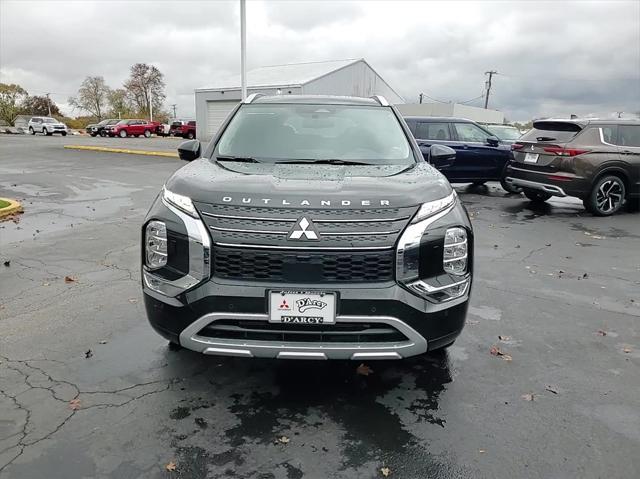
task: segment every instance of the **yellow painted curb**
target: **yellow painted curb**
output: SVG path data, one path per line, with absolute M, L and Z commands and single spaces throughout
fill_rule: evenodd
M 9 202 L 9 205 L 3 208 L 0 208 L 0 218 L 16 213 L 21 212 L 22 210 L 22 205 L 17 201 L 6 198 L 0 198 L 2 200 Z
M 103 152 L 117 153 L 132 154 L 150 156 L 158 156 L 175 158 L 179 157 L 177 152 L 157 151 L 143 150 L 129 149 L 105 147 L 98 146 L 76 145 L 64 145 L 64 148 L 68 149 L 85 150 Z

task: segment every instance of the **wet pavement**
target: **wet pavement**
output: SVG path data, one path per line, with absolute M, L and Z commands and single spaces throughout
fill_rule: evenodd
M 366 478 L 383 477 L 382 468 L 396 478 L 556 478 L 637 477 L 640 460 L 640 214 L 626 212 L 611 218 L 593 218 L 573 199 L 554 200 L 535 208 L 524 197 L 507 195 L 497 186 L 457 189 L 472 216 L 476 234 L 476 275 L 470 313 L 463 334 L 450 350 L 399 362 L 371 362 L 372 375 L 356 375 L 357 363 L 272 361 L 206 357 L 185 350 L 173 351 L 146 323 L 139 284 L 139 225 L 162 182 L 182 164 L 175 159 L 64 150 L 62 138 L 0 136 L 0 195 L 22 200 L 26 210 L 18 223 L 0 222 L 0 264 L 0 303 L 0 478 Z M 131 148 L 145 139 L 115 140 Z M 489 354 L 493 345 L 504 355 Z

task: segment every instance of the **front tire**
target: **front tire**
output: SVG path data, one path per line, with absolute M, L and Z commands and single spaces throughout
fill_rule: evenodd
M 144 134 L 145 138 L 149 138 L 151 136 L 151 132 L 149 130 L 145 130 Z
M 31 135 L 35 135 L 35 132 L 33 128 L 31 127 L 29 127 L 29 132 Z
M 61 132 L 61 134 L 64 138 L 65 136 L 66 138 L 67 132 Z
M 127 132 L 125 130 L 121 130 L 119 134 L 120 137 L 122 138 L 126 138 L 127 136 Z
M 195 136 L 193 132 L 189 132 L 187 135 L 187 139 L 192 140 L 190 139 L 194 139 Z
M 543 203 L 547 201 L 553 195 L 536 190 L 524 189 L 523 191 L 525 196 L 533 203 Z
M 599 179 L 593 186 L 590 195 L 583 200 L 584 207 L 595 216 L 608 216 L 617 212 L 624 205 L 626 196 L 626 190 L 624 182 L 620 177 L 613 175 L 608 175 Z
M 47 136 L 51 136 L 53 134 L 49 132 L 48 132 L 47 128 L 43 128 L 43 134 Z

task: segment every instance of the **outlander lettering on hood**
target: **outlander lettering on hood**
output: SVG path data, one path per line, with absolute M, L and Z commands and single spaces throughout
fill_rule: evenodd
M 142 230 L 142 282 L 147 316 L 153 328 L 170 342 L 204 354 L 287 359 L 401 359 L 451 345 L 462 331 L 470 298 L 473 270 L 473 233 L 467 213 L 448 181 L 425 160 L 399 113 L 382 98 L 323 97 L 290 95 L 270 97 L 252 95 L 230 114 L 215 138 L 204 148 L 194 139 L 178 148 L 189 163 L 169 178 L 146 216 Z

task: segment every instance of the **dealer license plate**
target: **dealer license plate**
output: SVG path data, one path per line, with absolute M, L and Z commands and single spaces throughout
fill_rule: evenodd
M 524 162 L 529 163 L 537 163 L 539 156 L 539 154 L 529 153 L 525 153 L 525 155 Z
M 270 292 L 269 304 L 270 312 L 269 321 L 276 323 L 324 324 L 335 324 L 336 298 L 334 293 L 296 291 L 284 291 L 282 292 Z

